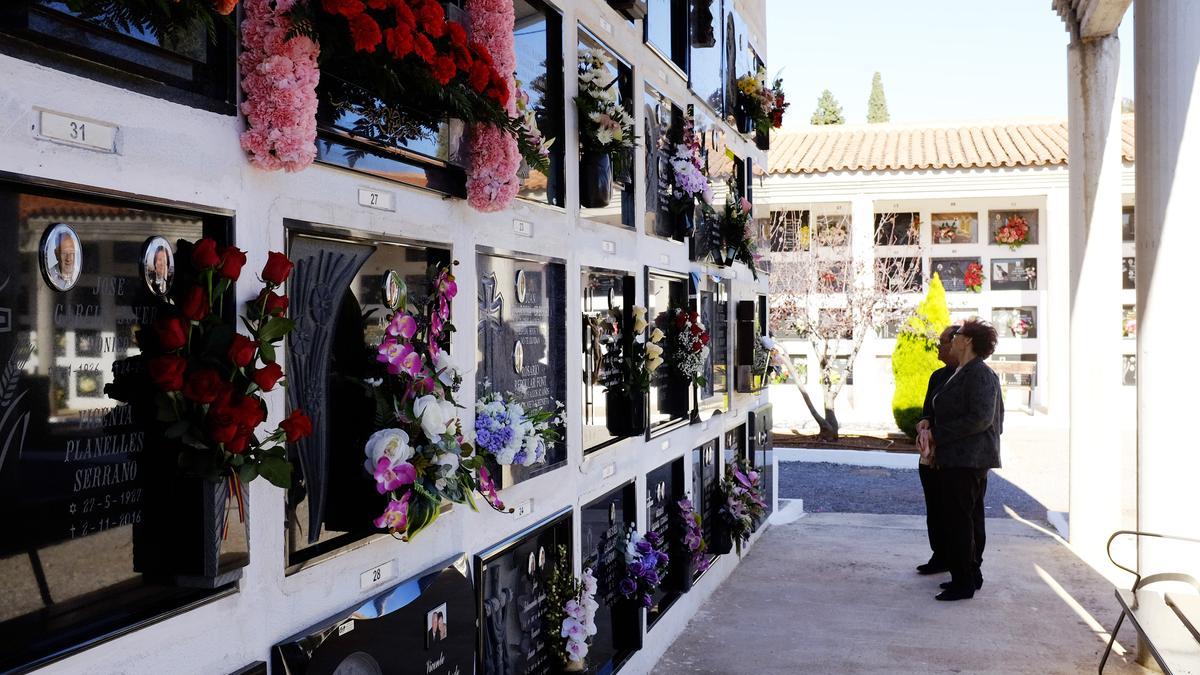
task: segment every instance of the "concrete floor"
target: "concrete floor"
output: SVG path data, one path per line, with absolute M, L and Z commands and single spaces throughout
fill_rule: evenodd
M 1039 675 L 1094 672 L 1117 612 L 1112 586 L 1056 539 L 1014 519 L 989 519 L 984 568 L 985 586 L 972 600 L 944 603 L 933 601 L 938 584 L 948 576 L 920 577 L 912 568 L 929 555 L 922 516 L 846 514 L 811 514 L 791 524 L 771 527 L 748 554 L 746 560 L 706 603 L 652 671 L 657 675 L 760 675 L 806 673 L 994 673 Z M 1148 673 L 1115 652 L 1105 673 Z M 1132 649 L 1136 637 L 1125 623 L 1117 642 Z

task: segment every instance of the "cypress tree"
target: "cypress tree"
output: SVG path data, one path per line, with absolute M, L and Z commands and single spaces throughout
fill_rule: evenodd
M 827 88 L 822 93 L 819 98 L 816 109 L 811 118 L 810 123 L 815 125 L 845 124 L 841 106 Z
M 930 375 L 943 365 L 937 358 L 938 337 L 943 330 L 951 324 L 944 287 L 937 273 L 934 273 L 925 299 L 908 319 L 897 337 L 892 359 L 895 388 L 892 405 L 894 418 L 898 427 L 911 438 L 916 437 L 916 425 L 920 418 Z
M 868 103 L 867 120 L 868 123 L 884 123 L 890 120 L 886 99 L 883 88 L 881 76 L 880 72 L 875 72 L 873 77 L 871 90 Z

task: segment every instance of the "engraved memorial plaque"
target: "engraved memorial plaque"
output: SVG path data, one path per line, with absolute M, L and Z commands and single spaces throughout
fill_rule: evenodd
M 715 438 L 692 450 L 692 499 L 695 510 L 701 515 L 702 523 L 701 527 L 704 540 L 712 547 L 715 518 L 720 506 L 718 496 L 718 490 L 722 469 L 719 463 L 719 440 Z M 696 572 L 693 577 L 698 579 L 703 572 Z M 709 554 L 710 561 L 716 559 L 716 554 Z
M 679 515 L 678 502 L 684 498 L 684 459 L 680 457 L 648 473 L 646 479 L 648 529 L 658 532 L 663 536 L 670 561 L 666 574 L 662 576 L 662 584 L 654 596 L 654 604 L 647 612 L 648 625 L 651 629 L 679 596 L 680 592 L 689 588 L 692 580 L 680 578 L 690 572 L 688 563 L 691 555 L 683 546 L 684 524 Z
M 477 257 L 478 282 L 477 393 L 498 392 L 531 408 L 554 410 L 556 403 L 566 401 L 565 344 L 565 267 L 562 263 L 513 258 L 480 252 Z M 505 466 L 499 474 L 502 486 L 514 484 L 563 465 L 566 461 L 566 443 L 562 441 L 549 445 L 545 463 L 529 467 Z
M 572 550 L 572 522 L 570 509 L 477 555 L 475 559 L 479 613 L 479 655 L 477 672 L 486 675 L 544 675 L 558 671 L 559 661 L 554 651 L 561 642 L 557 627 L 546 625 L 544 618 L 547 607 L 547 584 L 551 571 L 558 562 L 559 547 L 564 545 L 569 556 Z
M 626 572 L 626 534 L 629 527 L 636 525 L 635 490 L 632 481 L 581 507 L 581 568 L 592 568 L 597 580 L 597 601 L 599 605 L 596 615 L 597 634 L 593 639 L 587 658 L 591 672 L 613 672 L 641 646 L 641 604 L 625 599 L 617 589 Z

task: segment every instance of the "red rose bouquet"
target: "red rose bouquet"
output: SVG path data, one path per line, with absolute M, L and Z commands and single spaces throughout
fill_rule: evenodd
M 1024 244 L 1028 242 L 1030 230 L 1027 220 L 1023 216 L 1017 215 L 1011 215 L 1007 219 L 1004 225 L 1000 226 L 996 231 L 995 236 L 995 242 L 999 244 L 1007 245 L 1011 250 L 1015 250 Z
M 675 373 L 692 384 L 702 387 L 706 385 L 705 369 L 709 353 L 710 334 L 699 320 L 698 313 L 678 308 L 672 308 L 658 317 L 658 322 L 666 334 L 665 349 L 665 361 Z
M 985 278 L 981 263 L 973 262 L 968 264 L 963 277 L 964 284 L 966 288 L 976 293 L 981 292 Z
M 282 368 L 276 361 L 276 345 L 293 329 L 294 322 L 286 316 L 288 298 L 276 292 L 289 275 L 293 264 L 281 253 L 271 252 L 261 275 L 265 287 L 247 306 L 242 321 L 250 334 L 244 335 L 222 317 L 221 308 L 247 260 L 244 252 L 230 245 L 219 251 L 215 240 L 204 238 L 190 250 L 195 282 L 179 290 L 173 310 L 139 331 L 138 339 L 147 360 L 149 376 L 156 388 L 157 419 L 166 426 L 165 435 L 182 443 L 181 466 L 213 481 L 230 480 L 231 493 L 241 502 L 240 482 L 248 482 L 261 475 L 274 485 L 286 488 L 291 486 L 291 468 L 284 443 L 294 442 L 312 433 L 311 422 L 302 411 L 297 410 L 264 437 L 256 433 L 268 414 L 261 393 L 273 390 L 284 376 Z

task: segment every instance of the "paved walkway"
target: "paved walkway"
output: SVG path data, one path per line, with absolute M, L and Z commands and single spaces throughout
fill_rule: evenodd
M 945 576 L 920 577 L 912 569 L 928 555 L 923 517 L 907 515 L 811 514 L 793 523 L 768 529 L 736 571 L 711 597 L 652 671 L 657 675 L 764 675 L 806 673 L 980 673 L 1040 675 L 1095 672 L 1105 641 L 1117 613 L 1111 585 L 1056 539 L 1017 519 L 989 519 L 984 569 L 985 585 L 972 600 L 943 604 L 932 599 Z M 1139 674 L 1148 672 L 1114 654 L 1105 673 Z M 1126 627 L 1119 636 L 1119 643 L 1133 648 L 1135 637 Z

